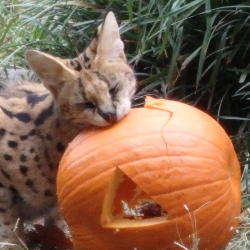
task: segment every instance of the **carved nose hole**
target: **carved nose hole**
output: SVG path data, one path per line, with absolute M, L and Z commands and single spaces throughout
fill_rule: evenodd
M 151 225 L 165 222 L 168 218 L 167 212 L 148 195 L 130 179 L 127 175 L 117 168 L 114 175 L 106 194 L 103 205 L 103 209 L 101 219 L 101 223 L 103 227 L 116 228 L 122 228 L 140 226 L 147 226 Z

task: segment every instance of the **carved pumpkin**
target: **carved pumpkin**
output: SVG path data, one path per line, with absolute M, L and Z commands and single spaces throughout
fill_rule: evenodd
M 203 112 L 191 106 L 179 102 L 166 100 L 158 100 L 148 97 L 144 108 L 135 108 L 120 122 L 109 128 L 93 128 L 78 135 L 69 146 L 61 161 L 57 179 L 58 199 L 62 214 L 69 227 L 75 250 L 169 250 L 190 249 L 196 246 L 200 249 L 215 250 L 223 249 L 234 233 L 240 211 L 240 170 L 238 161 L 230 139 L 220 125 L 213 119 Z

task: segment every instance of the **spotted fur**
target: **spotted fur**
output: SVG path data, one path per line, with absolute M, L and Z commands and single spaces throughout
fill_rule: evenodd
M 93 40 L 83 54 L 73 60 L 65 60 L 34 50 L 26 51 L 26 58 L 31 67 L 44 84 L 38 83 L 25 82 L 21 84 L 10 84 L 2 87 L 0 91 L 0 217 L 0 242 L 20 244 L 13 230 L 19 217 L 20 219 L 19 235 L 23 235 L 21 221 L 32 220 L 37 217 L 46 215 L 56 204 L 56 190 L 55 181 L 58 165 L 62 155 L 69 142 L 86 126 L 108 126 L 121 120 L 129 111 L 131 104 L 131 99 L 136 89 L 136 82 L 133 70 L 129 67 L 123 50 L 123 44 L 120 38 L 119 31 L 114 15 L 110 12 L 99 29 L 97 38 Z M 18 247 L 5 245 L 4 250 L 21 249 Z

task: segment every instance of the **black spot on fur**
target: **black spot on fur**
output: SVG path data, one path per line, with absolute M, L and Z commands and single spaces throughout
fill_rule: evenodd
M 25 183 L 29 188 L 33 189 L 34 185 L 33 181 L 31 179 L 27 179 Z
M 13 195 L 14 193 L 15 195 L 20 193 L 12 186 L 9 187 L 9 188 Z
M 40 125 L 44 124 L 45 121 L 53 115 L 54 111 L 54 102 L 52 102 L 50 106 L 48 108 L 43 110 L 38 116 L 34 122 L 34 123 L 36 126 L 40 126 Z
M 74 59 L 70 60 L 70 63 L 73 68 L 77 71 L 80 71 L 82 68 L 78 60 L 72 60 Z
M 27 160 L 27 156 L 23 154 L 21 155 L 20 156 L 20 161 L 22 162 L 26 162 Z
M 15 141 L 10 140 L 9 139 L 8 144 L 9 147 L 14 149 L 18 147 L 18 143 Z
M 55 180 L 51 178 L 48 178 L 48 182 L 51 184 L 55 184 Z
M 0 184 L 0 188 L 3 188 L 4 186 L 1 182 Z
M 34 186 L 34 184 L 32 180 L 28 179 L 25 183 L 34 193 L 39 193 L 39 192 Z
M 7 210 L 3 208 L 0 208 L 0 213 L 6 213 Z
M 3 224 L 7 226 L 11 224 L 9 221 L 4 221 Z
M 75 67 L 76 72 L 77 71 L 81 71 L 82 68 L 79 62 L 77 60 L 77 63 Z
M 4 136 L 6 134 L 6 130 L 2 128 L 0 130 L 0 136 Z
M 90 60 L 90 58 L 85 54 L 87 53 L 83 53 L 83 56 L 84 62 L 88 63 Z
M 40 158 L 39 154 L 38 156 L 37 154 L 34 158 L 35 163 L 36 162 L 39 162 Z
M 27 123 L 31 121 L 31 118 L 29 114 L 27 113 L 21 112 L 16 114 L 11 112 L 8 110 L 2 107 L 0 107 L 5 114 L 10 118 L 15 118 L 22 122 Z
M 5 156 L 3 156 L 6 161 L 10 161 L 14 158 L 10 155 L 6 154 L 3 155 Z
M 56 146 L 58 152 L 64 152 L 64 144 L 63 146 L 62 142 L 58 142 Z
M 55 168 L 54 167 L 53 163 L 51 162 L 51 158 L 49 157 L 51 157 L 49 152 L 47 148 L 44 149 L 44 154 L 46 158 L 47 164 L 48 162 L 48 167 L 51 169 Z
M 47 140 L 52 141 L 53 137 L 49 134 L 47 134 L 46 137 Z
M 28 136 L 35 136 L 37 133 L 35 129 L 32 129 L 28 134 Z
M 27 103 L 31 105 L 32 107 L 39 103 L 40 102 L 44 101 L 49 95 L 48 93 L 44 94 L 39 96 L 40 95 L 35 94 L 31 93 L 33 94 L 27 95 Z
M 30 149 L 30 153 L 34 153 L 35 152 L 35 148 L 33 147 L 31 148 Z
M 17 190 L 15 190 L 17 189 L 12 186 L 10 186 L 9 189 L 11 191 L 12 195 L 12 203 L 15 204 L 23 200 L 23 199 L 20 194 Z
M 20 140 L 23 140 L 21 141 L 26 140 L 31 136 L 35 136 L 37 133 L 35 129 L 32 129 L 30 132 L 25 135 L 20 136 Z
M 50 190 L 46 189 L 44 193 L 45 196 L 48 197 L 53 196 L 53 194 Z
M 11 177 L 6 171 L 1 169 L 1 172 L 4 176 L 5 177 L 9 180 L 11 179 Z
M 22 136 L 20 136 L 20 139 L 21 141 L 29 139 L 28 138 L 28 136 L 26 135 Z
M 75 66 L 74 61 L 73 59 L 70 59 L 70 64 L 73 68 Z
M 20 171 L 23 176 L 27 176 L 28 168 L 27 166 L 21 165 L 20 166 Z

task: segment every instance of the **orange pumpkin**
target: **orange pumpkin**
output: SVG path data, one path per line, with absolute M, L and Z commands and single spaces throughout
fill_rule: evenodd
M 120 122 L 109 128 L 94 128 L 88 131 L 84 131 L 76 137 L 67 149 L 61 161 L 57 178 L 58 200 L 62 215 L 69 226 L 75 250 L 162 250 L 197 249 L 218 250 L 224 248 L 234 233 L 237 225 L 240 211 L 240 167 L 231 141 L 220 125 L 213 119 L 203 112 L 191 106 L 179 102 L 166 100 L 158 100 L 147 97 L 145 107 L 132 109 L 128 116 Z

